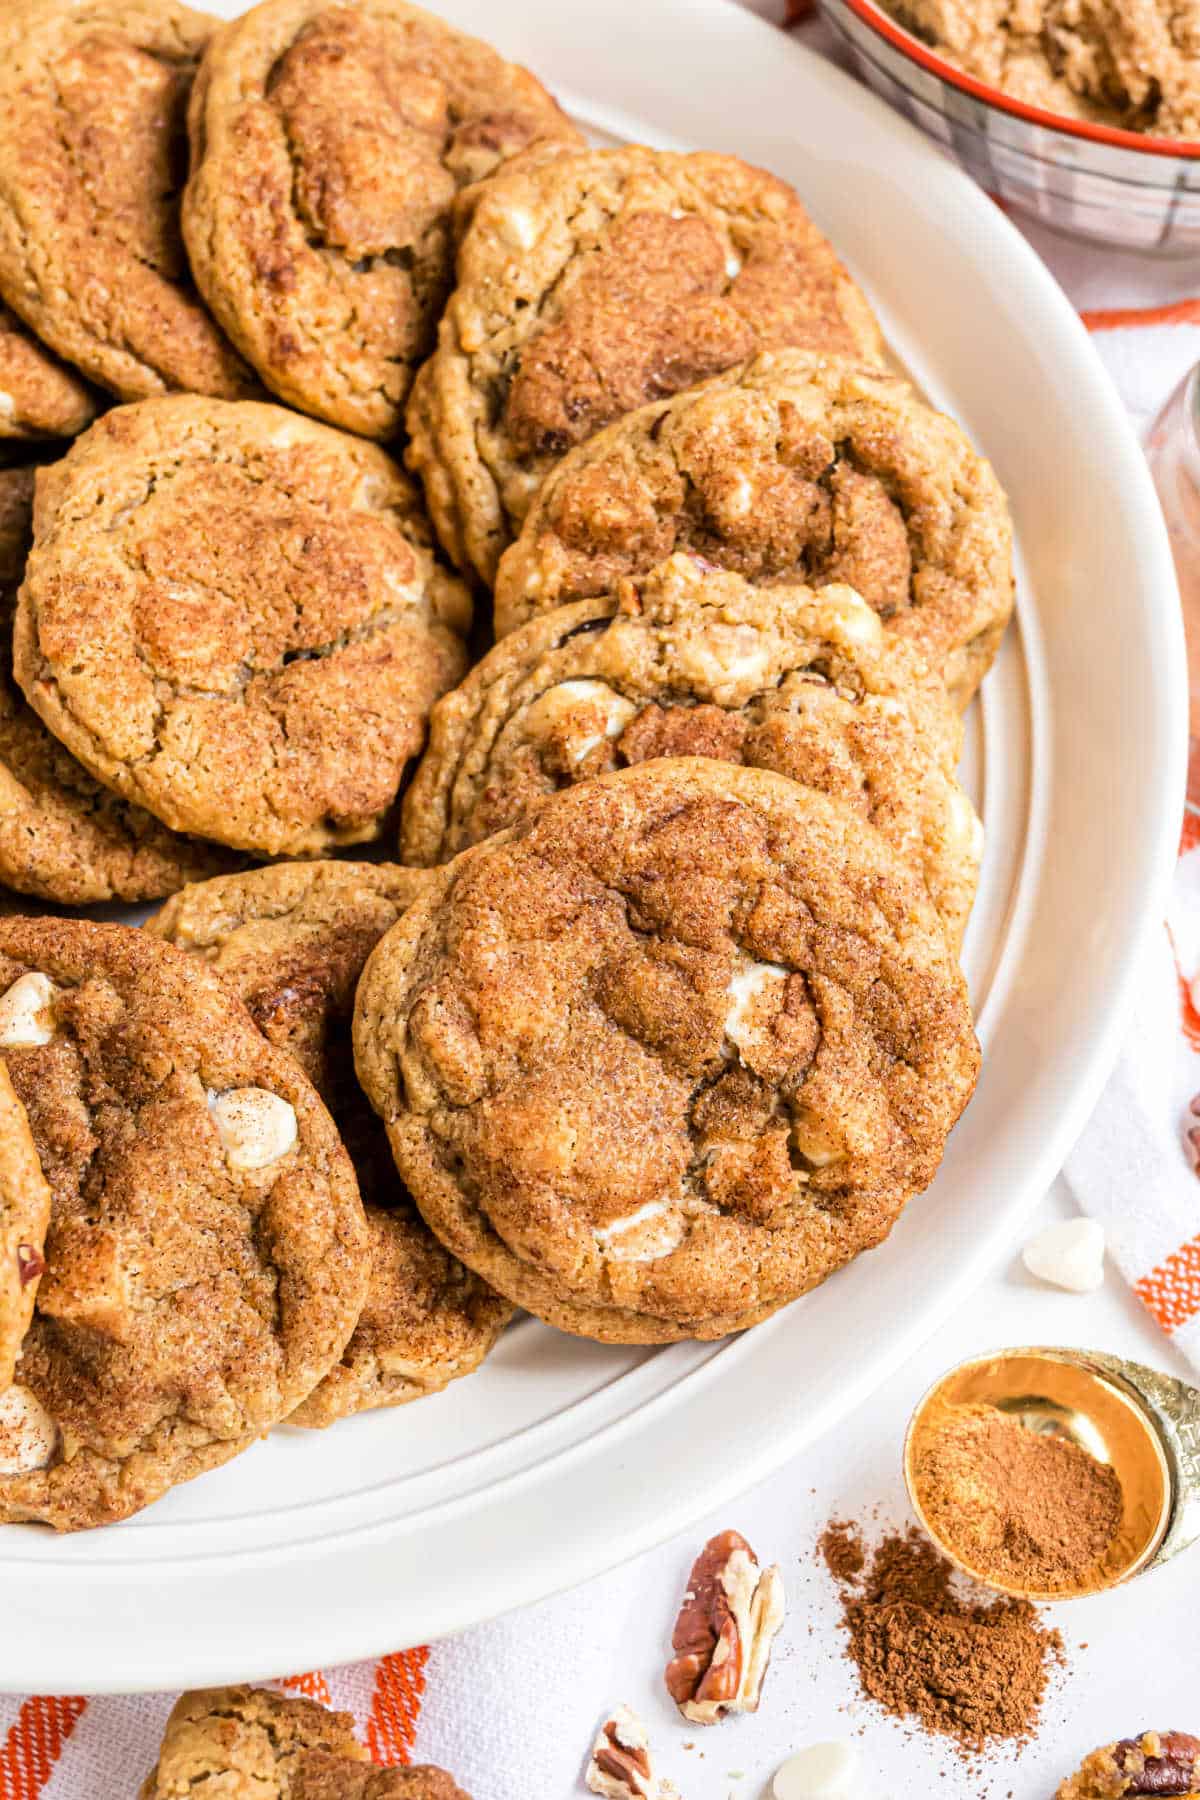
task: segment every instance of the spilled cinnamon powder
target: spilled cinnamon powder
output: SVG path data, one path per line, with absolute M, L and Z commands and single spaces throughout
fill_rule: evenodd
M 855 1526 L 838 1521 L 827 1526 L 818 1546 L 841 1592 L 848 1651 L 864 1693 L 891 1715 L 915 1720 L 926 1730 L 948 1736 L 964 1754 L 976 1753 L 1000 1742 L 1022 1743 L 1035 1732 L 1052 1664 L 1063 1656 L 1061 1635 L 1043 1626 L 1035 1608 L 1026 1601 L 1004 1598 L 987 1602 L 955 1593 L 953 1567 L 916 1527 L 887 1536 L 869 1554 Z

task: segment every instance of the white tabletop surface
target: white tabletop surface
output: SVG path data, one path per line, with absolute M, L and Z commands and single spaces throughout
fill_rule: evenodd
M 1200 1549 L 1112 1594 L 1044 1610 L 1068 1642 L 1067 1670 L 1055 1678 L 1035 1743 L 965 1765 L 946 1742 L 886 1717 L 860 1698 L 843 1647 L 833 1584 L 814 1553 L 814 1541 L 829 1518 L 906 1521 L 899 1452 L 907 1414 L 928 1384 L 953 1362 L 991 1347 L 1024 1343 L 1089 1345 L 1141 1359 L 1186 1377 L 1189 1371 L 1114 1272 L 1094 1296 L 1071 1296 L 1033 1282 L 1019 1263 L 1020 1244 L 945 1328 L 838 1431 L 694 1532 L 586 1587 L 470 1634 L 472 1704 L 507 1717 L 510 1743 L 525 1720 L 537 1786 L 528 1786 L 518 1769 L 462 1765 L 462 1736 L 454 1717 L 462 1692 L 461 1643 L 455 1682 L 440 1680 L 435 1646 L 418 1744 L 422 1758 L 455 1748 L 459 1781 L 492 1800 L 551 1800 L 581 1792 L 584 1754 L 603 1706 L 626 1699 L 646 1720 L 663 1766 L 686 1800 L 770 1800 L 770 1775 L 791 1749 L 833 1737 L 854 1737 L 863 1759 L 856 1794 L 894 1800 L 935 1792 L 949 1800 L 984 1794 L 1000 1800 L 1049 1800 L 1059 1779 L 1094 1745 L 1150 1727 L 1200 1730 Z M 667 1643 L 692 1556 L 708 1533 L 729 1526 L 745 1533 L 763 1562 L 779 1561 L 788 1591 L 788 1613 L 758 1714 L 704 1730 L 680 1722 L 661 1686 Z M 1075 1210 L 1060 1182 L 1026 1233 Z M 570 1685 L 561 1680 L 564 1658 L 574 1670 Z M 547 1689 L 554 1694 L 553 1718 L 547 1716 Z

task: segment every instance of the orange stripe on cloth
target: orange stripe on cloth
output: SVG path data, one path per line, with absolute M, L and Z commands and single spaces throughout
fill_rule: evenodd
M 1089 331 L 1099 332 L 1158 325 L 1200 325 L 1200 297 L 1153 307 L 1083 311 L 1080 316 Z
M 36 1696 L 24 1701 L 0 1751 L 0 1800 L 35 1800 L 43 1791 L 68 1739 L 86 1708 L 87 1702 L 83 1697 L 56 1697 Z
M 1162 1329 L 1169 1333 L 1177 1329 L 1200 1312 L 1200 1235 L 1186 1243 L 1148 1275 L 1135 1283 L 1135 1291 Z
M 284 1688 L 313 1699 L 326 1707 L 332 1707 L 332 1696 L 324 1673 L 318 1670 L 284 1678 L 281 1684 Z
M 425 1672 L 429 1651 L 425 1646 L 383 1657 L 377 1666 L 375 1687 L 366 1732 L 367 1747 L 374 1761 L 387 1766 L 410 1764 L 425 1685 Z

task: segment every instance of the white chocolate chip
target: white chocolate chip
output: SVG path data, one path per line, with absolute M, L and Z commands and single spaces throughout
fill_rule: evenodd
M 298 1135 L 297 1117 L 292 1104 L 267 1090 L 254 1086 L 209 1095 L 208 1106 L 230 1167 L 239 1171 L 252 1171 L 266 1167 L 283 1157 L 295 1145 Z
M 745 474 L 738 476 L 733 492 L 724 505 L 726 512 L 735 517 L 742 517 L 750 511 L 754 497 L 754 489 Z
M 751 626 L 726 624 L 713 621 L 701 635 L 682 635 L 673 647 L 680 679 L 689 682 L 719 705 L 730 707 L 742 705 L 761 689 L 771 661 L 771 650 L 760 632 Z
M 525 711 L 525 725 L 536 733 L 565 729 L 568 753 L 573 763 L 579 764 L 601 743 L 619 736 L 638 709 L 605 683 L 597 680 L 570 679 L 549 688 Z
M 781 997 L 780 991 L 790 972 L 780 965 L 758 962 L 745 957 L 734 971 L 726 991 L 732 1001 L 723 1026 L 725 1037 L 742 1053 L 748 1052 L 761 1025 L 760 1013 L 764 995 L 771 1011 L 777 1006 Z
M 822 598 L 832 611 L 841 636 L 855 645 L 872 646 L 882 643 L 882 624 L 876 611 L 850 587 L 840 584 L 834 588 L 825 591 Z
M 1105 1237 L 1102 1227 L 1093 1219 L 1077 1218 L 1052 1224 L 1027 1243 L 1022 1253 L 1022 1259 L 1027 1270 L 1036 1277 L 1070 1292 L 1085 1293 L 1096 1291 L 1104 1282 Z
M 686 1221 L 678 1208 L 662 1200 L 647 1204 L 630 1214 L 595 1229 L 593 1235 L 601 1253 L 615 1262 L 642 1262 L 654 1260 L 671 1252 L 682 1242 L 687 1230 Z
M 536 241 L 538 233 L 536 219 L 527 209 L 519 207 L 510 207 L 501 216 L 501 235 L 512 247 L 524 250 L 530 249 Z
M 731 281 L 735 280 L 742 270 L 742 261 L 735 251 L 729 251 L 726 256 L 726 261 L 725 265 L 727 278 Z
M 857 1749 L 849 1742 L 838 1740 L 811 1745 L 788 1759 L 775 1774 L 772 1784 L 773 1800 L 845 1800 L 855 1786 L 860 1759 Z
M 0 1049 L 17 1049 L 46 1045 L 54 1035 L 53 1007 L 58 990 L 45 974 L 31 970 L 17 979 L 0 998 Z
M 28 1473 L 46 1466 L 53 1456 L 58 1440 L 58 1430 L 52 1417 L 28 1388 L 15 1384 L 0 1392 L 0 1478 Z
M 984 845 L 984 828 L 970 800 L 960 788 L 952 788 L 948 804 L 948 840 L 951 848 L 960 850 L 977 862 L 981 859 Z
M 0 392 L 0 417 L 11 419 L 15 416 L 16 406 L 12 395 L 5 392 Z

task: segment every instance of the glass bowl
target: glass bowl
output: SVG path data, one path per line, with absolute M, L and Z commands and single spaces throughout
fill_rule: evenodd
M 1195 255 L 1200 249 L 1200 144 L 1158 138 L 1050 114 L 984 85 L 944 61 L 870 0 L 820 0 L 821 10 L 870 86 L 945 148 L 997 200 L 1028 213 L 1055 230 L 1109 246 L 1171 256 Z

